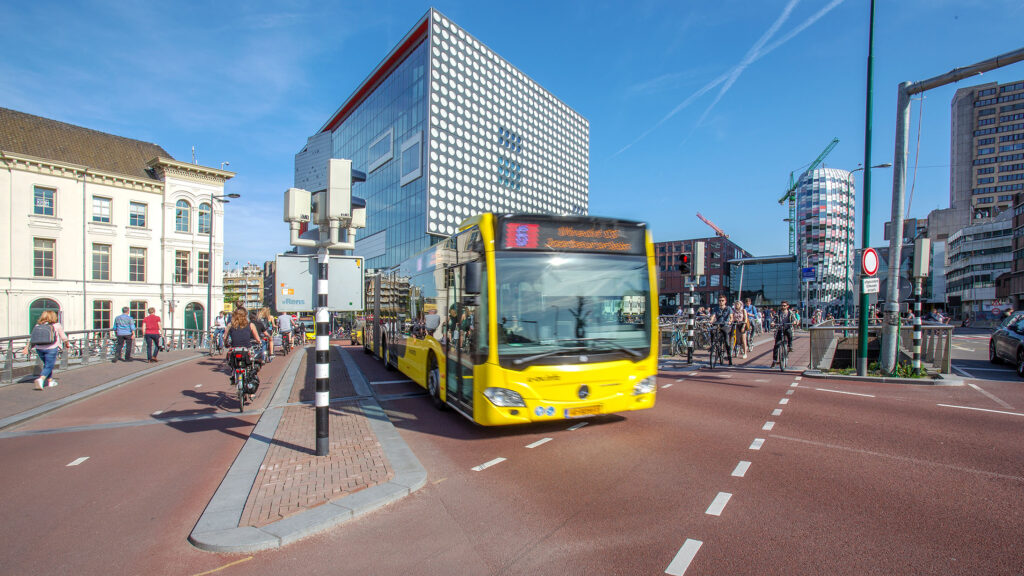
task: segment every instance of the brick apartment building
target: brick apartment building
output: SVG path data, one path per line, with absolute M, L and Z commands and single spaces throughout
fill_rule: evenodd
M 716 301 L 718 295 L 729 293 L 729 268 L 728 261 L 737 258 L 751 257 L 751 254 L 729 239 L 720 237 L 708 237 L 655 243 L 655 255 L 659 273 L 659 307 L 662 314 L 673 314 L 689 289 L 684 285 L 682 276 L 678 268 L 682 254 L 692 254 L 694 242 L 705 242 L 705 267 L 695 289 L 698 305 L 707 306 Z

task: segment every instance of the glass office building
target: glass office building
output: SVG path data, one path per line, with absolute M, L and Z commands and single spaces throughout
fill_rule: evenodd
M 429 11 L 307 143 L 295 158 L 295 186 L 313 191 L 325 189 L 327 158 L 350 158 L 354 169 L 367 173 L 366 182 L 354 185 L 353 194 L 367 201 L 367 228 L 359 232 L 354 253 L 365 257 L 368 269 L 392 266 L 454 232 L 465 218 L 487 211 L 559 214 L 584 214 L 588 213 L 589 125 L 584 118 L 435 9 Z
M 728 261 L 730 302 L 738 298 L 750 298 L 757 307 L 778 307 L 784 299 L 796 307 L 801 301 L 799 274 L 796 256 L 792 255 L 756 257 L 732 259 Z

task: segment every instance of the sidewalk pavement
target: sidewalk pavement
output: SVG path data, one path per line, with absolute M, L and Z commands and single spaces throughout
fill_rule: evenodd
M 320 532 L 395 501 L 421 488 L 426 482 L 426 472 L 377 403 L 366 380 L 345 349 L 333 345 L 331 369 L 330 454 L 322 457 L 315 456 L 315 413 L 312 404 L 315 382 L 311 348 L 294 352 L 265 411 L 191 533 L 189 541 L 200 549 L 218 552 L 249 552 L 281 546 Z
M 154 372 L 160 371 L 204 355 L 198 351 L 190 349 L 161 352 L 157 363 L 149 363 L 144 358 L 114 363 L 110 361 L 99 361 L 65 370 L 55 370 L 53 376 L 59 382 L 59 386 L 36 390 L 33 381 L 27 378 L 0 387 L 0 430 L 20 423 L 66 405 L 121 385 Z

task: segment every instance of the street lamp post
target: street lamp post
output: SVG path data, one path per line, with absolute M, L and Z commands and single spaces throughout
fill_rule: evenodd
M 206 319 L 206 334 L 210 334 L 212 327 L 212 291 L 214 264 L 214 255 L 213 251 L 215 202 L 219 201 L 225 204 L 229 202 L 228 198 L 233 199 L 239 198 L 241 194 L 235 193 L 217 196 L 211 192 L 210 201 L 209 247 L 207 271 L 208 269 L 208 285 Z M 208 342 L 208 350 L 212 355 L 212 337 Z M 225 162 L 221 166 L 227 165 L 229 163 Z
M 851 227 L 845 237 L 845 267 L 844 302 L 845 314 L 846 319 L 850 319 L 850 308 L 852 301 L 853 286 L 852 286 L 850 254 L 850 246 L 854 241 L 853 226 L 855 219 L 852 215 L 850 219 Z M 892 163 L 886 162 L 869 167 L 872 169 L 892 167 Z M 850 171 L 851 181 L 851 187 L 853 184 L 853 173 L 864 170 L 863 164 Z

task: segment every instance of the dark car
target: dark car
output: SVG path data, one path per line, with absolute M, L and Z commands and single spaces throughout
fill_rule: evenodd
M 998 363 L 1004 361 L 1012 363 L 1015 367 L 1019 376 L 1024 377 L 1024 312 L 1016 312 L 1003 320 L 993 333 L 990 339 L 989 350 L 989 358 L 992 363 Z

